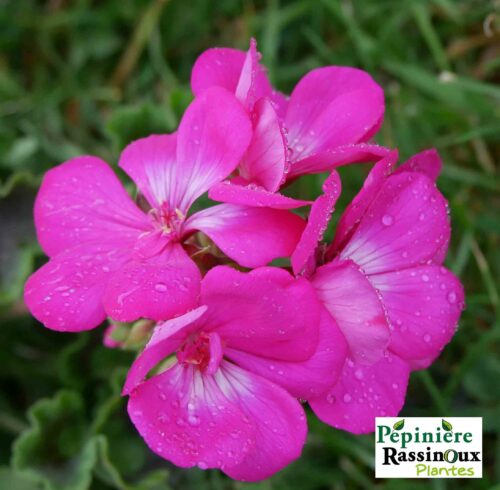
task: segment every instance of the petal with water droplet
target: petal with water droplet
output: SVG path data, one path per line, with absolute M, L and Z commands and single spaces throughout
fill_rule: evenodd
M 162 252 L 151 257 L 140 259 L 135 257 L 110 276 L 103 301 L 107 314 L 115 320 L 129 322 L 142 317 L 154 320 L 163 320 L 185 312 L 198 304 L 201 275 L 196 265 L 187 255 L 180 244 L 173 243 L 166 246 Z
M 334 427 L 358 434 L 374 432 L 375 426 L 375 417 L 385 416 L 396 417 L 404 404 L 409 375 L 409 365 L 394 354 L 388 354 L 372 366 L 365 366 L 352 362 L 346 363 L 338 383 L 326 394 L 318 398 L 309 400 L 311 407 L 316 415 L 324 422 Z
M 417 360 L 431 357 L 435 358 L 451 339 L 456 330 L 457 323 L 463 306 L 463 289 L 459 281 L 452 273 L 437 265 L 427 265 L 395 272 L 391 272 L 370 276 L 370 280 L 379 291 L 389 319 L 394 328 L 391 335 L 390 349 L 401 357 L 408 360 Z M 456 295 L 456 302 L 450 302 L 448 296 L 451 292 Z

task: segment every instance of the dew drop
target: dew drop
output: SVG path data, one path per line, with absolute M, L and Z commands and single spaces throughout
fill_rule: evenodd
M 346 393 L 343 397 L 343 401 L 346 403 L 350 403 L 352 399 L 351 395 L 350 395 Z
M 421 277 L 423 282 L 428 282 L 429 280 L 429 276 L 427 274 L 423 274 Z
M 456 292 L 450 291 L 447 296 L 448 301 L 450 304 L 454 304 L 456 302 L 457 298 Z
M 155 291 L 162 293 L 167 291 L 167 286 L 163 283 L 159 282 L 161 283 L 157 283 L 154 287 Z
M 431 340 L 431 336 L 429 334 L 425 334 L 423 337 L 424 342 L 429 343 Z
M 382 217 L 382 224 L 385 226 L 390 226 L 393 224 L 394 220 L 392 216 L 387 214 Z
M 326 397 L 327 402 L 331 404 L 335 403 L 336 399 L 336 398 L 333 394 L 329 393 Z

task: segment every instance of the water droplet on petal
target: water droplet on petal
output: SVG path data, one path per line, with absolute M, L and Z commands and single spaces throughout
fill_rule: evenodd
M 394 220 L 394 218 L 390 215 L 387 214 L 382 217 L 382 224 L 385 226 L 390 226 L 393 224 Z
M 343 401 L 346 403 L 350 403 L 352 399 L 351 395 L 350 395 L 346 393 L 343 397 Z
M 163 283 L 159 282 L 161 283 L 157 283 L 154 287 L 155 291 L 162 293 L 167 291 L 167 286 Z
M 450 291 L 447 296 L 448 301 L 450 304 L 454 304 L 456 302 L 457 298 L 456 292 Z
M 336 398 L 333 394 L 329 393 L 326 397 L 327 402 L 331 404 L 335 403 L 336 399 Z

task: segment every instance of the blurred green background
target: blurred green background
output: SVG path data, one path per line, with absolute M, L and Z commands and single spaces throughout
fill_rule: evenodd
M 498 172 L 500 149 L 500 2 L 484 0 L 319 0 L 315 1 L 149 0 L 45 0 L 2 0 L 0 8 L 0 489 L 107 490 L 226 489 L 411 489 L 500 488 L 500 349 L 499 286 L 500 266 L 500 180 Z M 32 203 L 42 172 L 78 154 L 97 154 L 114 165 L 125 143 L 142 135 L 173 130 L 190 98 L 189 79 L 192 63 L 203 50 L 214 45 L 247 48 L 249 37 L 255 35 L 273 83 L 287 93 L 308 69 L 327 64 L 351 65 L 367 69 L 386 90 L 386 119 L 377 141 L 399 149 L 403 158 L 428 147 L 437 147 L 446 163 L 438 184 L 450 202 L 453 233 L 447 264 L 465 283 L 467 306 L 454 339 L 430 370 L 412 374 L 404 416 L 484 416 L 484 478 L 480 480 L 374 480 L 372 436 L 358 437 L 329 428 L 310 417 L 310 437 L 301 459 L 268 481 L 250 485 L 230 481 L 217 471 L 181 470 L 151 454 L 128 421 L 119 390 L 133 353 L 108 350 L 101 345 L 103 329 L 83 334 L 58 334 L 42 328 L 29 316 L 22 302 L 22 285 L 28 274 L 45 260 L 35 241 L 32 220 Z M 360 186 L 367 168 L 358 166 L 342 170 L 344 205 Z M 294 185 L 292 191 L 304 198 L 316 195 L 323 177 L 315 175 Z

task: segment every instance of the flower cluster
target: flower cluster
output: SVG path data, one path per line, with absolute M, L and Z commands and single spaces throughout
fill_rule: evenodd
M 50 260 L 27 280 L 24 299 L 31 313 L 49 329 L 74 332 L 96 328 L 108 317 L 113 323 L 106 333 L 107 346 L 120 346 L 113 333 L 132 321 L 142 350 L 131 367 L 123 391 L 129 398 L 127 412 L 139 432 L 153 452 L 181 467 L 219 468 L 235 480 L 256 481 L 270 476 L 301 455 L 307 432 L 304 403 L 328 425 L 355 433 L 373 432 L 375 416 L 396 416 L 403 406 L 410 371 L 429 366 L 453 336 L 463 305 L 463 286 L 442 264 L 451 234 L 446 201 L 434 185 L 442 164 L 436 151 L 430 149 L 397 166 L 397 152 L 369 142 L 382 124 L 384 109 L 383 91 L 365 71 L 334 66 L 315 69 L 303 77 L 288 98 L 271 87 L 253 40 L 247 53 L 232 49 L 209 49 L 195 61 L 191 81 L 194 98 L 175 133 L 150 136 L 131 143 L 120 156 L 119 165 L 138 187 L 137 199 L 133 201 L 107 163 L 93 156 L 77 157 L 50 170 L 43 180 L 34 209 L 38 240 Z M 336 167 L 369 160 L 375 163 L 361 189 L 339 218 L 332 244 L 321 243 L 342 187 Z M 305 174 L 328 172 L 321 195 L 313 202 L 295 200 L 282 193 L 287 184 Z M 212 205 L 192 213 L 195 201 L 208 192 Z M 290 258 L 288 268 L 268 265 L 277 258 Z

